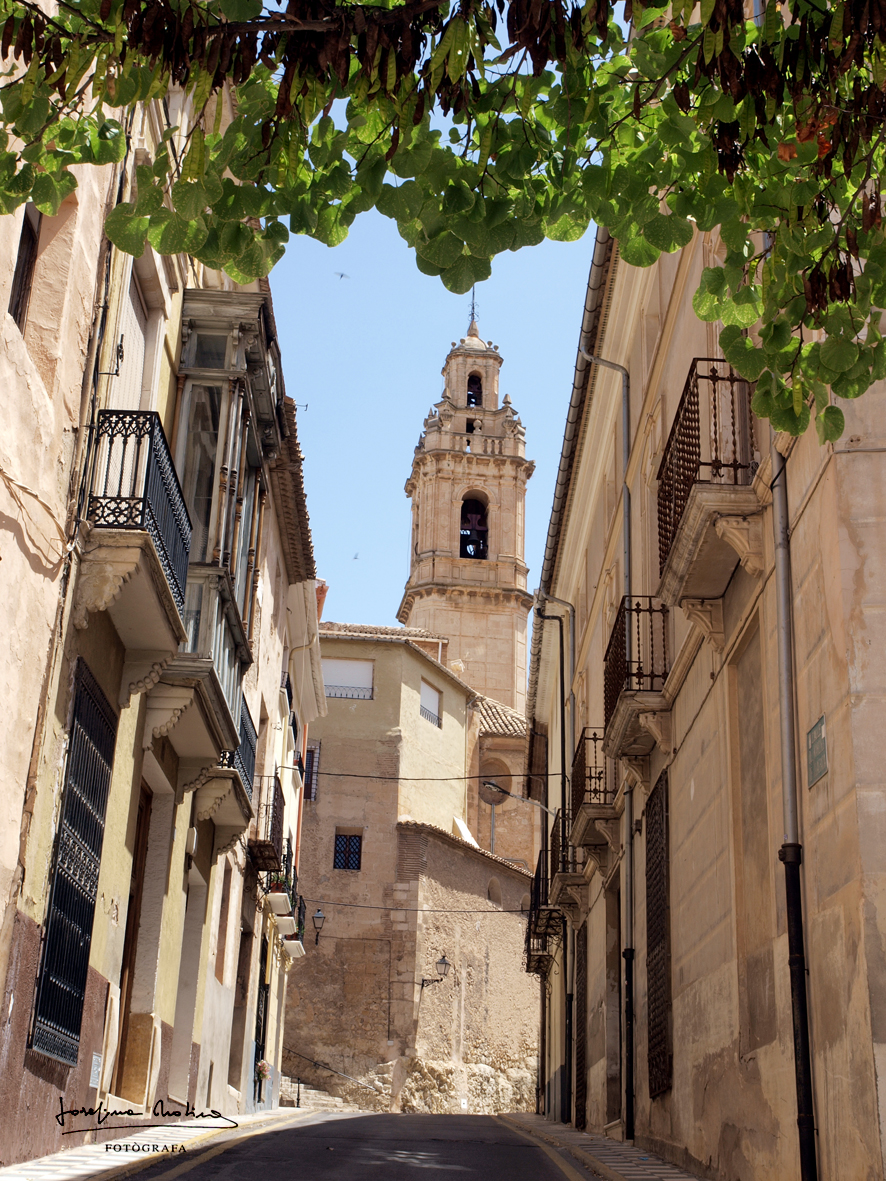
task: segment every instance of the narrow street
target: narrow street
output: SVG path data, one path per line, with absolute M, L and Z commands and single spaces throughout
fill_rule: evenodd
M 138 1171 L 139 1181 L 166 1181 L 187 1176 L 188 1181 L 219 1181 L 231 1177 L 241 1181 L 263 1181 L 268 1178 L 287 1177 L 308 1181 L 405 1181 L 422 1175 L 417 1170 L 439 1171 L 487 1181 L 577 1181 L 600 1176 L 571 1158 L 516 1132 L 492 1116 L 354 1114 L 318 1114 L 293 1118 L 292 1125 L 253 1132 L 234 1131 L 202 1152 L 196 1151 L 171 1167 L 168 1159 Z

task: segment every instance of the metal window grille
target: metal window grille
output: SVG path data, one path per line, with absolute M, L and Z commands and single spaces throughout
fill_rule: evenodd
M 526 796 L 539 802 L 545 802 L 547 793 L 547 750 L 548 742 L 547 727 L 544 723 L 536 722 L 534 726 L 530 731 L 527 763 Z
M 585 921 L 578 930 L 576 940 L 575 1026 L 575 1127 L 579 1130 L 586 1128 L 587 1118 L 587 924 Z
M 241 698 L 240 711 L 240 725 L 239 729 L 240 741 L 238 748 L 233 751 L 222 751 L 218 764 L 223 767 L 231 767 L 238 771 L 250 801 L 253 796 L 253 784 L 255 769 L 257 733 L 245 700 Z
M 118 719 L 82 657 L 76 667 L 72 722 L 55 862 L 51 881 L 40 974 L 38 980 L 31 1043 L 33 1049 L 49 1057 L 74 1066 L 77 1061 L 105 821 Z
M 303 782 L 304 786 L 304 799 L 314 801 L 317 797 L 319 769 L 320 743 L 307 746 L 305 753 Z
M 673 1069 L 670 966 L 669 853 L 668 824 L 668 771 L 663 771 L 648 799 L 646 809 L 646 887 L 647 943 L 646 958 L 648 1009 L 648 1046 L 647 1050 L 650 1099 L 660 1095 L 671 1087 Z
M 442 727 L 442 721 L 439 715 L 435 714 L 434 712 L 423 705 L 420 705 L 420 713 L 421 717 L 428 721 L 438 728 Z
M 358 871 L 361 869 L 362 848 L 362 836 L 350 834 L 336 834 L 334 842 L 334 851 L 333 868 L 338 869 Z
M 265 1058 L 268 1006 L 270 987 L 266 981 L 268 958 L 268 941 L 263 937 L 261 943 L 259 967 L 259 978 L 256 1002 L 255 1055 L 254 1102 L 259 1103 L 263 1101 L 263 1081 L 257 1071 L 258 1063 Z

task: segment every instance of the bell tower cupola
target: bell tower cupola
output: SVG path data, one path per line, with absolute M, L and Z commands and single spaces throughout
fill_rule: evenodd
M 453 670 L 479 692 L 522 711 L 525 705 L 527 658 L 527 618 L 533 599 L 527 591 L 527 568 L 524 561 L 525 491 L 535 465 L 525 457 L 525 431 L 506 394 L 500 399 L 499 376 L 503 360 L 495 345 L 481 341 L 476 321 L 472 320 L 465 338 L 453 343 L 443 368 L 444 394 L 425 419 L 405 491 L 412 501 L 410 572 L 397 618 L 407 626 L 424 628 L 449 638 L 448 659 Z

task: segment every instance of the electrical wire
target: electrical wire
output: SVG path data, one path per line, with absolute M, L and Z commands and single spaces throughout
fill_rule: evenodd
M 461 776 L 456 775 L 433 777 L 422 777 L 403 775 L 394 775 L 390 776 L 355 773 L 342 773 L 317 769 L 312 774 L 340 778 L 353 778 L 392 781 L 429 782 L 444 782 L 474 780 L 489 780 L 493 778 L 488 774 Z M 560 771 L 555 772 L 533 773 L 532 778 L 553 777 L 559 777 Z M 301 770 L 296 766 L 281 766 L 278 770 Z

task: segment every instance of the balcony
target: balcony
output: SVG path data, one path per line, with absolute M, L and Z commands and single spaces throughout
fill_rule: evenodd
M 277 872 L 283 868 L 283 838 L 284 796 L 279 778 L 276 774 L 271 776 L 265 776 L 260 779 L 262 802 L 258 812 L 254 836 L 249 839 L 249 853 L 254 865 L 259 870 Z
M 252 800 L 256 753 L 257 733 L 250 713 L 245 701 L 241 699 L 240 710 L 239 743 L 235 749 L 223 751 L 219 760 L 219 765 L 224 768 L 231 768 L 238 773 L 244 790 L 250 801 Z
M 271 911 L 276 915 L 291 915 L 295 904 L 297 881 L 293 872 L 293 854 L 291 843 L 287 838 L 284 844 L 280 870 L 266 872 L 262 884 Z
M 306 913 L 306 905 L 303 897 L 298 896 L 295 918 L 296 925 L 294 933 L 284 936 L 283 941 L 284 949 L 291 959 L 300 958 L 305 955 L 304 940 Z
M 226 569 L 206 564 L 193 564 L 189 567 L 184 612 L 185 636 L 177 654 L 164 674 L 164 680 L 195 686 L 207 712 L 213 716 L 219 750 L 234 752 L 241 740 L 242 676 L 253 661 L 246 634 L 234 597 L 230 575 Z
M 604 658 L 604 703 L 605 725 L 603 751 L 609 758 L 638 758 L 647 756 L 655 742 L 652 731 L 643 725 L 642 715 L 668 712 L 670 707 L 662 691 L 669 669 L 668 644 L 668 608 L 654 597 L 640 596 L 629 602 L 622 598 Z
M 560 916 L 558 911 L 549 904 L 549 884 L 546 853 L 543 849 L 539 854 L 531 888 L 529 916 L 527 929 L 534 935 L 539 936 L 558 931 L 560 927 Z
M 579 738 L 572 767 L 571 787 L 573 819 L 569 842 L 574 846 L 592 850 L 610 844 L 619 814 L 614 805 L 616 792 L 614 764 L 603 754 L 603 740 L 604 732 L 602 727 L 586 727 Z
M 587 880 L 577 864 L 575 849 L 567 842 L 563 843 L 562 834 L 564 827 L 567 835 L 571 826 L 567 814 L 564 825 L 561 821 L 561 811 L 557 810 L 550 835 L 550 866 L 551 876 L 549 892 L 550 904 L 569 915 L 575 922 L 582 907 L 584 889 Z
M 538 975 L 543 979 L 547 978 L 553 963 L 555 942 L 553 938 L 547 935 L 534 935 L 528 926 L 525 938 L 525 971 L 530 974 Z
M 107 611 L 126 649 L 140 651 L 148 668 L 171 657 L 185 636 L 182 617 L 192 528 L 159 417 L 156 413 L 102 410 L 94 430 L 88 465 L 85 517 L 91 527 L 85 546 L 74 606 L 74 625 L 85 629 L 90 612 Z
M 722 597 L 739 561 L 751 574 L 762 571 L 762 542 L 758 517 L 761 507 L 751 484 L 760 462 L 750 404 L 750 386 L 724 362 L 707 359 L 693 360 L 658 472 L 658 518 L 660 581 L 658 596 L 669 607 L 689 600 L 708 600 Z

